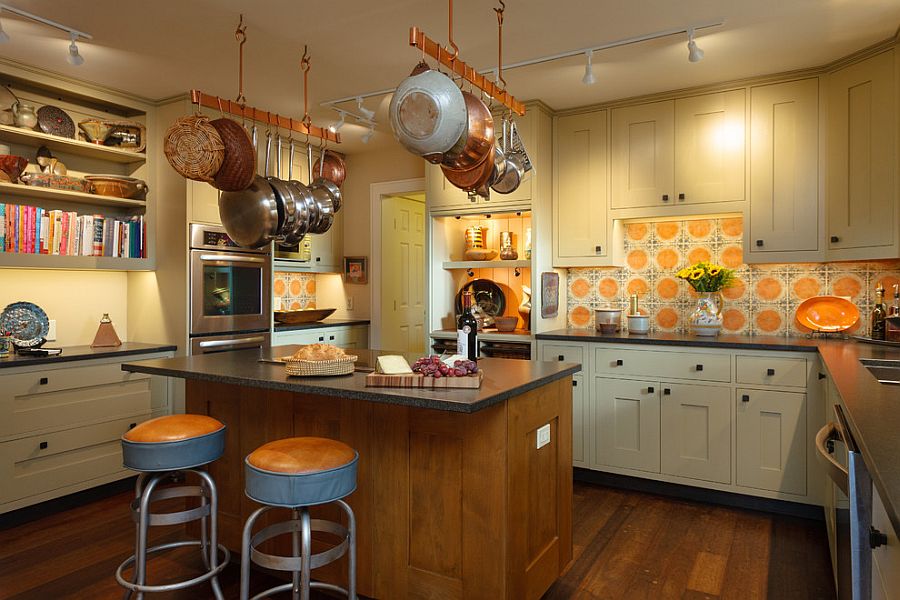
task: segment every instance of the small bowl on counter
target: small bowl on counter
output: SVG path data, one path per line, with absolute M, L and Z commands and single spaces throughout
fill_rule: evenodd
M 494 323 L 497 328 L 498 332 L 513 332 L 515 329 L 518 322 L 519 318 L 515 316 L 494 317 Z
M 627 318 L 628 330 L 629 334 L 640 335 L 645 335 L 649 333 L 650 325 L 650 318 L 646 315 L 628 315 Z
M 326 318 L 335 312 L 337 308 L 326 308 L 323 309 L 278 310 L 274 312 L 274 320 L 279 323 L 288 324 L 297 324 L 317 322 Z
M 605 334 L 612 334 L 618 332 L 621 328 L 622 316 L 623 310 L 618 308 L 602 308 L 595 310 L 595 329 Z

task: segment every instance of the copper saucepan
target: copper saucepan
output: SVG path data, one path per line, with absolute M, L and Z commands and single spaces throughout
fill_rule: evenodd
M 487 197 L 487 190 L 493 181 L 502 175 L 502 171 L 504 167 L 504 154 L 498 146 L 492 145 L 489 153 L 489 157 L 480 164 L 471 169 L 459 171 L 442 166 L 442 170 L 447 180 L 456 187 L 470 193 L 475 193 Z
M 493 118 L 488 108 L 479 98 L 468 92 L 463 92 L 467 111 L 467 128 L 454 146 L 440 155 L 439 162 L 444 166 L 448 168 L 461 171 L 471 169 L 481 164 L 485 161 L 490 154 L 495 139 L 494 124 Z M 430 160 L 429 156 L 424 157 Z

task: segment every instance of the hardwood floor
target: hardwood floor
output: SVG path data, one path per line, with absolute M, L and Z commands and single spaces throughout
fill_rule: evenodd
M 574 562 L 545 596 L 545 600 L 578 599 L 755 599 L 791 600 L 835 598 L 823 522 L 683 501 L 652 495 L 576 482 L 574 497 Z M 0 531 L 0 600 L 118 599 L 123 595 L 112 574 L 121 560 L 132 552 L 134 530 L 128 514 L 129 492 L 124 492 Z M 177 580 L 201 564 L 195 550 L 185 549 L 153 558 L 150 573 L 168 581 Z M 160 600 L 199 600 L 212 597 L 208 587 L 200 586 L 186 591 L 148 596 Z M 238 597 L 238 567 L 232 563 L 220 580 L 227 599 Z M 176 538 L 179 527 L 151 529 L 156 540 Z M 258 591 L 275 581 L 264 573 L 254 571 L 253 581 Z

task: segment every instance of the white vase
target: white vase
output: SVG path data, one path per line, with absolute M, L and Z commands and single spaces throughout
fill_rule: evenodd
M 521 303 L 518 308 L 519 315 L 520 315 L 524 322 L 524 327 L 527 331 L 531 329 L 531 310 L 532 306 L 531 297 L 531 290 L 529 286 L 522 286 L 522 290 L 523 298 Z
M 723 298 L 720 292 L 701 292 L 697 302 L 697 306 L 690 317 L 690 327 L 693 334 L 699 336 L 717 336 L 721 330 L 723 321 L 722 314 L 722 310 Z

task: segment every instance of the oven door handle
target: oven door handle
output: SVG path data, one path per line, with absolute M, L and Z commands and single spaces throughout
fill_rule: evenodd
M 208 254 L 203 254 L 199 257 L 201 261 L 211 261 L 234 262 L 259 263 L 265 263 L 267 259 L 256 257 L 249 257 L 228 255 Z
M 837 461 L 829 450 L 828 443 L 833 440 L 842 441 L 835 423 L 829 422 L 817 433 L 815 442 L 818 458 L 822 461 L 826 468 L 827 475 L 841 490 L 845 494 L 849 494 L 849 473 L 847 469 Z
M 213 348 L 229 346 L 241 344 L 256 343 L 264 342 L 266 337 L 260 336 L 255 336 L 257 337 L 240 338 L 224 340 L 204 341 L 199 342 L 199 348 Z

